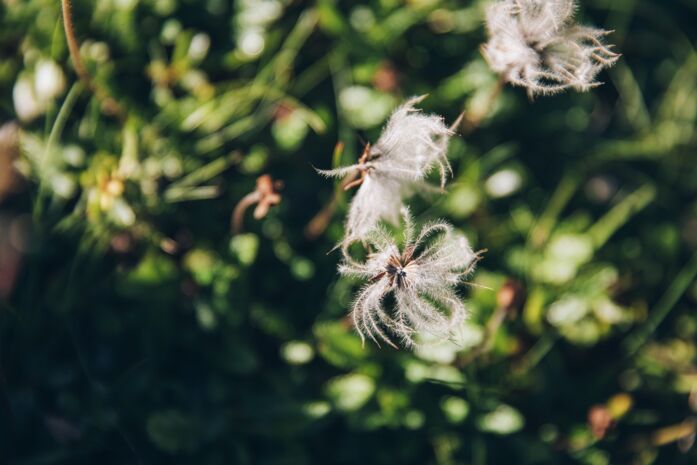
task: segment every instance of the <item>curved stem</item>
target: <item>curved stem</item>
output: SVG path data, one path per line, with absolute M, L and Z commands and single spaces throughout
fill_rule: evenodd
M 239 234 L 243 230 L 244 214 L 249 207 L 260 201 L 260 192 L 254 191 L 244 196 L 239 202 L 238 202 L 233 211 L 232 218 L 232 228 L 233 234 Z
M 124 112 L 121 106 L 109 95 L 107 91 L 98 85 L 89 74 L 81 59 L 79 51 L 79 45 L 75 35 L 75 31 L 72 17 L 72 13 L 70 0 L 61 0 L 64 27 L 66 39 L 74 68 L 79 78 L 85 85 L 97 98 L 101 102 L 104 109 L 107 113 L 114 115 L 124 120 Z

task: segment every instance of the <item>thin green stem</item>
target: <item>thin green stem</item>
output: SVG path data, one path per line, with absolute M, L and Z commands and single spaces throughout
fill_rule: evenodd
M 557 334 L 544 334 L 537 342 L 526 354 L 517 369 L 523 373 L 527 372 L 531 369 L 538 365 L 551 350 L 554 346 L 559 337 Z
M 690 260 L 687 264 L 678 274 L 673 281 L 671 285 L 661 298 L 654 308 L 649 317 L 643 325 L 637 329 L 624 340 L 623 345 L 627 356 L 631 357 L 643 346 L 674 307 L 685 292 L 697 277 L 697 252 L 695 252 Z
M 77 81 L 71 88 L 66 97 L 57 115 L 48 137 L 45 150 L 44 156 L 40 164 L 37 168 L 39 170 L 44 170 L 48 167 L 54 166 L 53 159 L 56 145 L 62 134 L 68 119 L 73 108 L 82 89 L 82 85 Z M 39 180 L 38 194 L 35 200 L 33 212 L 35 222 L 38 224 L 43 212 L 46 190 L 45 175 L 41 174 Z
M 60 109 L 49 135 L 47 142 L 47 151 L 50 152 L 54 147 L 56 143 L 61 136 L 71 112 L 82 89 L 81 83 L 77 82 L 71 88 L 66 97 L 63 104 Z
M 565 174 L 553 194 L 545 210 L 534 227 L 530 235 L 531 244 L 535 247 L 539 247 L 546 241 L 554 228 L 561 213 L 571 199 L 578 188 L 581 178 L 576 172 L 570 171 Z
M 632 218 L 637 213 L 642 210 L 652 202 L 656 195 L 656 188 L 651 184 L 646 184 L 626 197 L 609 211 L 588 230 L 588 234 L 593 242 L 596 249 L 602 247 L 607 241 L 618 229 Z

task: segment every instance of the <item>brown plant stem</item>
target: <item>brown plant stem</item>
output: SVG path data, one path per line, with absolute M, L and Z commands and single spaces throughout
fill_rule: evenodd
M 366 175 L 365 171 L 356 170 L 358 171 L 347 175 L 334 190 L 331 199 L 310 221 L 305 228 L 305 237 L 309 240 L 315 240 L 325 231 L 329 224 L 338 205 L 343 192 L 358 186 L 363 182 Z M 359 164 L 365 164 L 369 156 L 371 144 L 367 143 L 358 161 Z M 343 152 L 343 143 L 338 142 L 335 148 L 335 154 Z
M 354 173 L 346 176 L 334 191 L 330 200 L 310 221 L 305 228 L 305 237 L 309 240 L 315 240 L 326 230 L 338 206 L 340 198 L 347 189 L 347 187 L 359 180 L 357 179 L 358 173 Z
M 108 114 L 113 115 L 122 120 L 125 120 L 125 113 L 123 109 L 116 100 L 111 97 L 107 91 L 93 80 L 83 63 L 79 51 L 79 45 L 75 35 L 75 30 L 72 18 L 71 4 L 70 0 L 61 0 L 64 29 L 71 59 L 75 70 L 78 77 L 100 102 L 104 111 Z
M 484 331 L 484 335 L 482 341 L 470 351 L 456 361 L 457 367 L 464 367 L 479 357 L 490 352 L 493 348 L 494 338 L 507 317 L 513 317 L 522 305 L 525 298 L 525 291 L 521 284 L 509 278 L 497 292 L 497 306 L 487 322 Z M 478 252 L 478 262 L 481 257 L 482 252 Z

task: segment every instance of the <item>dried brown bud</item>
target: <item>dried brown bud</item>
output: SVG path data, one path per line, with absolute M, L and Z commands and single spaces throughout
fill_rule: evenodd
M 385 92 L 392 92 L 396 90 L 399 84 L 399 77 L 395 68 L 389 61 L 382 61 L 380 64 L 373 77 L 373 84 L 376 89 Z
M 295 110 L 294 108 L 286 103 L 280 103 L 275 107 L 273 115 L 273 120 L 282 120 L 286 118 L 292 114 Z
M 256 186 L 256 191 L 259 195 L 259 200 L 257 206 L 254 211 L 254 219 L 262 219 L 268 212 L 271 206 L 278 205 L 281 201 L 281 197 L 278 192 L 283 188 L 283 183 L 280 181 L 275 181 L 268 175 L 262 175 L 257 179 Z
M 610 428 L 613 426 L 614 422 L 613 418 L 609 410 L 604 405 L 594 405 L 588 412 L 587 422 L 593 436 L 599 439 L 604 438 Z
M 110 242 L 111 247 L 113 251 L 119 254 L 125 254 L 131 252 L 134 246 L 134 238 L 130 232 L 120 232 L 113 236 Z
M 510 311 L 517 311 L 522 305 L 525 299 L 525 289 L 521 283 L 512 279 L 508 279 L 498 291 L 496 297 L 498 306 Z

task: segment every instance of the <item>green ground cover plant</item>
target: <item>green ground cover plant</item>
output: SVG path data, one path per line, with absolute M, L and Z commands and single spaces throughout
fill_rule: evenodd
M 550 0 L 557 22 L 521 26 L 524 46 L 544 62 L 511 61 L 507 51 L 521 44 L 496 35 L 539 13 L 506 10 L 505 20 L 492 27 L 492 0 L 235 0 L 2 0 L 0 12 L 0 463 L 14 465 L 65 464 L 533 464 L 636 465 L 696 463 L 697 417 L 697 1 L 583 0 L 572 10 L 559 9 L 570 2 Z M 393 112 L 412 97 L 424 96 L 415 106 L 448 146 L 417 168 L 419 189 L 394 197 L 409 208 L 416 232 L 437 219 L 450 225 L 443 245 L 472 253 L 427 270 L 447 273 L 463 308 L 452 332 L 433 330 L 433 316 L 409 320 L 386 340 L 357 332 L 351 311 L 364 286 L 409 284 L 412 256 L 404 247 L 405 220 L 398 213 L 382 225 L 399 250 L 385 270 L 356 277 L 346 256 L 367 261 L 383 242 L 347 241 L 351 210 L 376 161 L 364 147 L 392 147 L 379 141 Z M 451 297 L 450 288 L 423 298 L 422 308 L 442 310 L 435 300 Z M 317 172 L 355 165 L 360 167 L 330 180 Z M 407 305 L 397 292 L 382 300 L 387 309 Z M 410 343 L 413 327 L 431 329 Z M 443 165 L 446 182 L 441 193 L 438 162 Z

